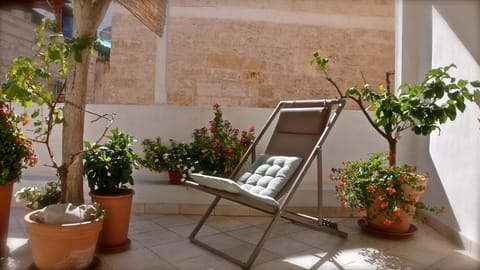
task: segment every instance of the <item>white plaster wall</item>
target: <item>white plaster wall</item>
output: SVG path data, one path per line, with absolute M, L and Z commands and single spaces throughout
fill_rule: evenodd
M 186 141 L 190 140 L 193 129 L 208 125 L 208 121 L 213 118 L 213 110 L 209 107 L 183 107 L 160 105 L 88 105 L 87 109 L 100 114 L 116 112 L 116 117 L 113 127 L 119 127 L 123 132 L 133 135 L 138 140 L 134 146 L 136 150 L 142 151 L 141 142 L 144 138 L 160 136 L 166 140 L 173 138 L 178 141 Z M 369 125 L 362 114 L 357 111 L 344 110 L 337 121 L 324 146 L 323 163 L 324 204 L 328 206 L 340 206 L 334 195 L 334 184 L 327 179 L 332 167 L 340 166 L 342 161 L 347 160 L 365 158 L 368 153 L 385 150 L 388 146 L 384 141 Z M 139 169 L 134 175 L 136 183 L 134 187 L 136 191 L 135 202 L 156 203 L 164 202 L 179 203 L 209 203 L 210 197 L 201 195 L 195 190 L 186 190 L 175 188 L 176 192 L 172 192 L 172 187 L 165 184 L 167 180 L 166 174 L 152 173 L 145 169 Z M 222 108 L 224 113 L 224 119 L 230 120 L 233 126 L 242 129 L 247 129 L 249 125 L 253 124 L 258 132 L 263 126 L 272 109 L 246 108 Z M 40 157 L 40 161 L 38 165 L 25 171 L 22 183 L 15 186 L 16 191 L 24 186 L 55 178 L 55 171 L 42 165 L 48 163 L 47 154 L 43 145 L 35 148 Z M 297 206 L 316 206 L 316 166 L 314 165 L 306 177 L 292 203 Z M 401 163 L 413 159 L 412 154 L 408 151 L 415 143 L 414 137 L 406 136 L 400 141 L 400 150 L 399 157 Z M 93 141 L 103 130 L 104 124 L 100 122 L 89 124 L 91 117 L 87 117 L 85 132 L 85 139 Z M 56 129 L 54 135 L 54 147 L 59 153 L 60 147 L 60 130 Z M 261 153 L 265 146 L 261 144 L 257 153 Z M 86 187 L 85 194 L 89 194 Z
M 480 208 L 479 204 L 480 188 L 480 171 L 477 166 L 480 162 L 480 125 L 478 121 L 480 110 L 474 103 L 469 103 L 465 112 L 457 117 L 456 121 L 441 126 L 441 133 L 434 132 L 428 139 L 419 139 L 418 160 L 420 167 L 424 168 L 431 172 L 431 178 L 427 192 L 422 199 L 428 203 L 446 206 L 446 214 L 432 217 L 459 233 L 467 250 L 476 257 L 480 258 Z M 401 31 L 402 38 L 398 40 L 396 46 L 402 48 L 397 54 L 397 61 L 402 61 L 401 73 L 397 75 L 400 81 L 417 82 L 421 80 L 425 71 L 433 67 L 444 66 L 453 63 L 457 65 L 457 69 L 452 72 L 455 77 L 471 80 L 480 79 L 480 1 L 465 0 L 449 1 L 431 1 L 399 0 L 396 8 L 402 8 L 401 17 L 397 17 L 396 31 Z

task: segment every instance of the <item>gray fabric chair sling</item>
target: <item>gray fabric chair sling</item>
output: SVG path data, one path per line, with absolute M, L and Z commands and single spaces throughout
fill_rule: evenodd
M 323 218 L 322 211 L 323 205 L 322 190 L 322 146 L 335 122 L 345 105 L 345 99 L 327 99 L 323 100 L 309 100 L 281 101 L 276 107 L 244 156 L 229 178 L 223 178 L 197 174 L 192 174 L 192 180 L 186 181 L 187 185 L 216 196 L 215 198 L 189 237 L 190 241 L 246 269 L 250 268 L 261 250 L 276 221 L 281 217 L 317 230 L 333 234 L 342 237 L 347 237 L 347 233 L 339 230 L 336 224 Z M 240 260 L 197 239 L 196 236 L 218 203 L 222 198 L 271 214 L 272 218 L 265 231 L 246 262 Z M 317 216 L 314 217 L 286 209 L 289 203 L 309 168 L 315 159 L 317 160 L 317 173 L 318 191 Z M 263 155 L 256 156 L 256 148 L 268 130 L 272 131 L 272 125 L 277 122 Z M 251 157 L 252 162 L 249 168 L 240 175 L 240 171 L 247 166 Z

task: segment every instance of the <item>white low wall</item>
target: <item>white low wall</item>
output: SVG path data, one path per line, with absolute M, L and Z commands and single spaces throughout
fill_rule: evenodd
M 213 110 L 209 107 L 181 107 L 161 105 L 155 106 L 127 105 L 89 105 L 87 109 L 100 114 L 107 113 L 117 113 L 113 127 L 117 127 L 123 132 L 133 135 L 137 140 L 133 147 L 138 151 L 142 150 L 141 141 L 146 138 L 152 138 L 159 136 L 166 141 L 170 138 L 180 141 L 190 141 L 193 130 L 208 125 L 209 120 L 213 119 Z M 332 167 L 338 166 L 345 160 L 364 158 L 369 153 L 387 149 L 387 144 L 370 126 L 360 112 L 344 110 L 338 119 L 323 148 L 323 168 L 324 206 L 339 206 L 334 194 L 335 186 L 327 179 Z M 174 187 L 166 185 L 167 179 L 166 174 L 153 173 L 143 168 L 134 172 L 136 195 L 134 199 L 136 203 L 173 203 L 202 204 L 209 203 L 211 197 L 194 190 L 183 187 Z M 273 109 L 245 108 L 223 108 L 224 118 L 230 120 L 233 126 L 242 130 L 247 129 L 250 125 L 254 125 L 258 134 Z M 40 145 L 35 149 L 39 155 L 39 164 L 34 168 L 26 169 L 22 183 L 16 185 L 16 190 L 26 185 L 34 184 L 47 179 L 56 179 L 54 170 L 42 165 L 48 161 L 44 145 Z M 304 180 L 292 202 L 293 206 L 316 206 L 316 167 L 315 162 Z M 91 117 L 87 116 L 85 135 L 85 139 L 93 141 L 100 135 L 104 127 L 104 123 L 98 122 L 90 124 Z M 409 136 L 402 138 L 400 149 L 400 161 L 416 162 L 415 157 L 406 155 L 415 143 Z M 54 131 L 54 148 L 60 153 L 60 128 Z M 262 152 L 264 145 L 260 145 L 257 154 Z M 85 194 L 89 193 L 85 183 Z

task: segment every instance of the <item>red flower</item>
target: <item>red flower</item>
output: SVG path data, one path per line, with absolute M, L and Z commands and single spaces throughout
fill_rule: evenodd
M 393 222 L 391 220 L 387 219 L 386 218 L 383 222 L 384 225 L 387 226 L 391 225 Z
M 383 202 L 380 204 L 380 208 L 383 209 L 385 209 L 387 207 L 388 203 L 387 202 Z
M 395 188 L 388 187 L 387 189 L 386 187 L 387 192 L 391 195 L 395 193 L 396 192 Z
M 217 102 L 215 102 L 211 105 L 215 108 L 219 108 L 220 106 L 221 105 Z
M 374 192 L 374 187 L 372 185 L 368 185 L 366 189 L 368 193 L 370 193 Z

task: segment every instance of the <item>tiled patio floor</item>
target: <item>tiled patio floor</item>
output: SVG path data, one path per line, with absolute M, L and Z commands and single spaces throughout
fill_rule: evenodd
M 271 236 L 256 261 L 252 269 L 372 269 L 480 269 L 480 262 L 462 254 L 458 247 L 448 241 L 441 235 L 426 225 L 417 224 L 419 230 L 412 238 L 400 240 L 389 240 L 378 238 L 365 234 L 358 226 L 353 218 L 334 219 L 341 229 L 349 233 L 349 237 L 345 239 L 312 230 L 283 221 L 276 225 Z M 131 250 L 116 254 L 98 255 L 101 261 L 101 270 L 119 269 L 123 270 L 142 269 L 238 269 L 241 268 L 190 243 L 187 238 L 200 216 L 133 214 L 130 227 Z M 240 258 L 246 257 L 253 243 L 259 236 L 268 219 L 261 217 L 234 217 L 214 216 L 209 221 L 206 227 L 200 232 L 199 237 Z M 30 251 L 23 227 L 23 208 L 12 208 L 9 237 L 10 257 L 6 269 L 28 269 L 31 264 Z

